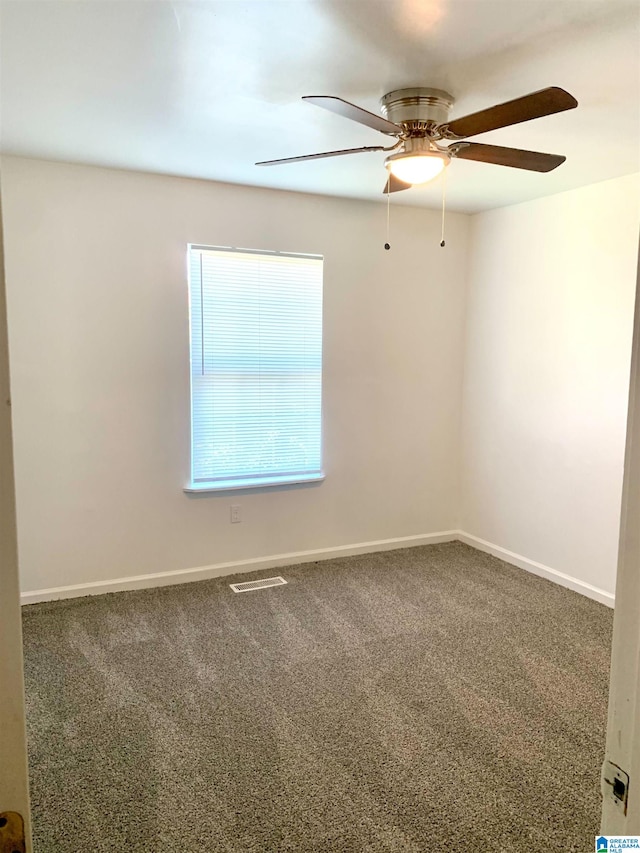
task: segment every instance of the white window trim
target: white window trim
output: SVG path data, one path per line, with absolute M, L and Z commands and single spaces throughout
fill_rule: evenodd
M 270 474 L 230 478 L 212 481 L 200 480 L 191 480 L 183 488 L 184 493 L 214 493 L 219 492 L 249 490 L 290 485 L 301 485 L 319 483 L 325 480 L 326 475 L 322 467 L 320 471 L 280 474 Z M 192 250 L 203 250 L 226 251 L 236 253 L 258 254 L 296 258 L 306 258 L 323 261 L 323 256 L 318 254 L 283 252 L 272 250 L 256 250 L 244 248 L 213 246 L 197 244 L 187 244 L 187 259 L 189 267 L 189 257 Z M 321 436 L 321 460 L 324 460 L 324 430 L 322 422 L 320 426 Z M 193 448 L 190 445 L 190 462 L 189 469 L 192 470 L 193 462 Z M 191 407 L 193 404 L 193 392 L 190 391 Z M 192 440 L 192 422 L 190 428 L 190 444 Z M 190 358 L 192 357 L 191 344 L 190 345 Z M 191 323 L 191 310 L 189 313 Z
M 278 477 L 248 478 L 246 482 L 241 482 L 237 479 L 225 481 L 193 483 L 182 490 L 187 493 L 214 492 L 263 488 L 285 485 L 303 484 L 323 481 L 327 475 L 323 472 L 306 475 L 302 475 L 292 478 L 290 474 Z

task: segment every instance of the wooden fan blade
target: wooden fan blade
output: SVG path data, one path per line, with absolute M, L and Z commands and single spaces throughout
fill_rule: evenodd
M 254 165 L 263 166 L 278 165 L 282 164 L 302 161 L 319 159 L 350 154 L 372 151 L 381 151 L 386 150 L 381 146 L 368 146 L 351 149 L 346 149 L 306 155 L 297 156 L 266 161 L 259 161 Z
M 574 97 L 559 87 L 550 87 L 455 120 L 443 126 L 444 137 L 449 133 L 461 138 L 467 137 L 575 108 L 578 104 Z
M 413 185 L 400 180 L 392 174 L 389 173 L 388 179 L 384 186 L 383 193 L 386 194 L 403 190 L 410 189 Z
M 566 156 L 557 155 L 499 146 L 474 143 L 463 143 L 458 151 L 457 146 L 451 146 L 453 156 L 457 159 L 465 159 L 539 172 L 549 172 L 565 162 Z
M 339 115 L 365 125 L 373 129 L 389 135 L 397 135 L 403 132 L 401 127 L 379 116 L 338 97 L 330 96 L 303 96 L 303 101 L 319 106 Z

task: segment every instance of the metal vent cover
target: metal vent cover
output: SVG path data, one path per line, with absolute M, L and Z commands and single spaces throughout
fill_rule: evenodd
M 252 591 L 285 584 L 289 583 L 282 577 L 279 576 L 275 577 L 238 583 L 228 584 L 234 592 L 237 593 Z

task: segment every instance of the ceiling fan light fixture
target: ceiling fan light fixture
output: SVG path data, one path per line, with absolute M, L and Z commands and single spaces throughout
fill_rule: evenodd
M 436 178 L 450 162 L 450 158 L 447 154 L 435 151 L 424 151 L 422 152 L 405 152 L 389 156 L 385 161 L 385 165 L 393 176 L 406 183 L 414 185 L 419 184 L 424 184 Z

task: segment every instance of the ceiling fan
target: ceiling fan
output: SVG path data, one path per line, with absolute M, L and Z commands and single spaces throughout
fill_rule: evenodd
M 465 141 L 468 137 L 575 108 L 578 104 L 574 97 L 559 87 L 549 87 L 524 96 L 451 121 L 447 118 L 455 99 L 448 93 L 439 89 L 417 87 L 392 91 L 381 98 L 382 117 L 335 96 L 304 96 L 303 100 L 398 139 L 393 146 L 367 146 L 258 162 L 261 167 L 373 151 L 397 152 L 388 155 L 385 160 L 388 176 L 384 189 L 385 193 L 403 190 L 433 180 L 454 158 L 471 160 L 539 172 L 549 172 L 566 161 L 564 156 Z

